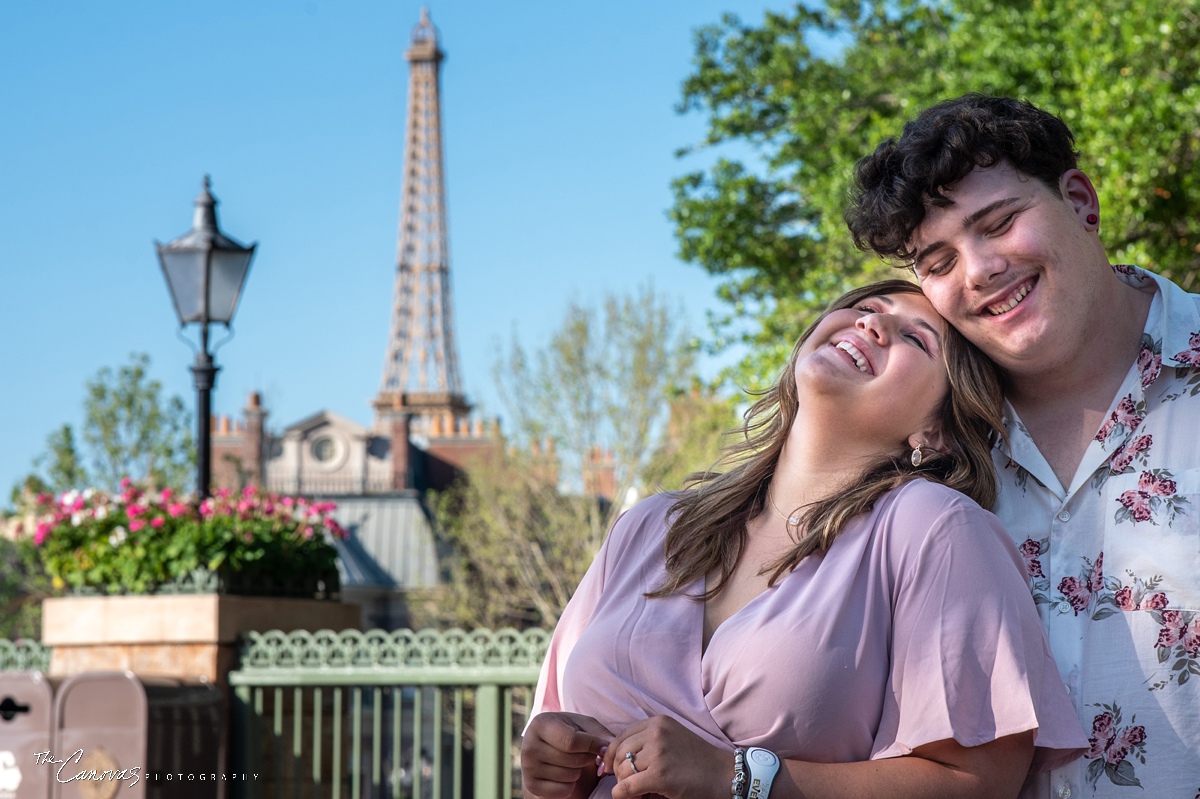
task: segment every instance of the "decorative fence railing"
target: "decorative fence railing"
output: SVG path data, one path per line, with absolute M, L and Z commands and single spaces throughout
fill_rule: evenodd
M 50 660 L 50 648 L 43 646 L 40 642 L 27 639 L 0 639 L 0 671 L 48 671 Z
M 514 744 L 526 721 L 539 668 L 550 637 L 545 631 L 405 631 L 253 633 L 244 642 L 240 668 L 228 675 L 234 696 L 232 740 L 235 771 L 261 775 L 240 785 L 250 798 L 411 799 L 504 799 L 520 795 L 519 762 Z

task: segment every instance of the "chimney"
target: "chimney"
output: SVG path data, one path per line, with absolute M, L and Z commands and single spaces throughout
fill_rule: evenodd
M 248 474 L 250 483 L 261 485 L 265 484 L 265 463 L 264 459 L 265 445 L 264 423 L 267 414 L 262 407 L 261 393 L 254 391 L 249 394 L 247 405 L 244 411 L 244 434 L 242 438 L 242 465 Z
M 409 447 L 409 418 L 407 414 L 398 413 L 391 416 L 391 443 L 392 469 L 392 486 L 394 490 L 404 490 L 412 487 L 410 478 Z

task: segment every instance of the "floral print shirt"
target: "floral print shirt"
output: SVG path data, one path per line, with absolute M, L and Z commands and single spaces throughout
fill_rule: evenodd
M 1172 282 L 1132 266 L 1113 266 L 1119 277 L 1134 287 L 1156 291 L 1144 331 L 1142 347 L 1069 487 L 1063 488 L 1010 405 L 1005 410 L 1011 449 L 1000 443 L 994 452 L 1001 489 L 995 510 L 1020 548 L 1055 658 L 1091 744 L 1085 757 L 1044 777 L 1037 795 L 1047 798 L 1140 796 L 1149 798 L 1200 799 L 1200 296 L 1186 293 Z

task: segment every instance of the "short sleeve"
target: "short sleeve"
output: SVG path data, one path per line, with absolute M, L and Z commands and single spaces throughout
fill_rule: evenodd
M 561 711 L 563 707 L 561 689 L 564 668 L 576 643 L 590 622 L 603 593 L 608 569 L 620 533 L 629 523 L 629 513 L 618 518 L 560 617 L 552 636 L 540 673 L 529 718 L 543 712 Z
M 1019 554 L 997 519 L 966 498 L 938 485 L 923 483 L 897 492 L 891 505 L 880 513 L 879 523 L 890 525 L 889 567 L 893 576 L 893 618 L 891 670 L 871 759 L 904 755 L 924 744 L 951 738 L 967 748 L 1024 731 L 1036 730 L 1033 771 L 1057 767 L 1078 757 L 1088 745 L 1056 668 L 1022 570 Z

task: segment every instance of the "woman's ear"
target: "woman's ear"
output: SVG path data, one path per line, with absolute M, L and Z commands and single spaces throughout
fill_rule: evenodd
M 940 422 L 926 429 L 913 434 L 909 437 L 908 442 L 910 448 L 914 449 L 919 445 L 926 455 L 946 452 Z

